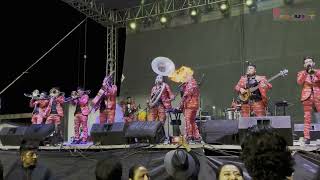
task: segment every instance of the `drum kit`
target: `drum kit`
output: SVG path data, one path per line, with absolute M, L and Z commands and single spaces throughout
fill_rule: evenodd
M 239 120 L 239 119 L 241 116 L 241 111 L 240 113 L 241 105 L 238 105 L 234 108 L 226 108 L 224 112 L 225 114 L 225 119 L 228 120 Z

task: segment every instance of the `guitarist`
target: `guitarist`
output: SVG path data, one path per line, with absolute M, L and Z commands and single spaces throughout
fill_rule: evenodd
M 310 144 L 310 132 L 311 116 L 313 105 L 314 105 L 317 111 L 320 112 L 320 69 L 314 69 L 315 65 L 315 63 L 312 57 L 305 57 L 303 61 L 305 70 L 298 72 L 297 78 L 297 82 L 298 84 L 303 86 L 301 95 L 301 99 L 300 99 L 303 105 L 304 113 L 304 136 L 305 144 Z
M 267 91 L 272 88 L 272 86 L 267 80 L 265 76 L 262 76 L 256 75 L 256 66 L 253 64 L 249 64 L 247 68 L 247 70 L 246 75 L 241 77 L 239 81 L 235 87 L 236 92 L 238 93 L 245 94 L 247 89 L 258 86 L 259 87 L 256 91 L 252 92 L 250 98 L 249 96 L 249 100 L 245 102 L 241 102 L 241 116 L 243 117 L 258 116 L 265 116 L 266 114 L 267 98 Z
M 136 120 L 136 118 L 135 114 L 138 108 L 137 107 L 134 100 L 129 96 L 126 99 L 126 101 L 123 101 L 119 104 L 121 104 L 122 110 L 124 114 L 124 119 L 125 123 L 129 123 L 135 120 Z

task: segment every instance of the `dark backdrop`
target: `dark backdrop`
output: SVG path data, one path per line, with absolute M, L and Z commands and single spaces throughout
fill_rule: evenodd
M 270 102 L 269 106 L 272 113 L 275 101 L 286 100 L 291 104 L 288 111 L 296 123 L 303 121 L 303 114 L 302 107 L 299 100 L 300 96 L 300 89 L 296 82 L 296 75 L 298 71 L 302 69 L 302 61 L 303 57 L 309 55 L 314 56 L 319 67 L 320 50 L 319 46 L 320 38 L 320 20 L 318 12 L 320 12 L 320 1 L 314 0 L 291 6 L 281 7 L 283 9 L 288 9 L 292 12 L 309 11 L 311 10 L 317 14 L 313 21 L 278 21 L 273 19 L 272 9 L 244 15 L 244 26 L 241 25 L 240 16 L 234 16 L 203 23 L 138 33 L 127 35 L 127 42 L 124 67 L 126 79 L 122 85 L 122 95 L 126 96 L 129 95 L 136 97 L 138 103 L 144 104 L 147 97 L 153 84 L 155 75 L 151 68 L 151 63 L 152 59 L 158 56 L 166 56 L 173 60 L 176 66 L 186 65 L 194 69 L 196 78 L 200 79 L 203 73 L 205 76 L 201 90 L 202 108 L 213 115 L 213 110 L 212 106 L 216 106 L 216 113 L 220 114 L 226 108 L 230 106 L 232 100 L 236 95 L 233 89 L 242 74 L 244 61 L 249 61 L 257 64 L 257 73 L 269 77 L 278 73 L 282 69 L 286 68 L 290 71 L 287 77 L 277 79 L 272 82 L 274 88 L 269 92 Z M 240 46 L 241 42 L 241 31 L 242 27 L 244 31 L 244 45 L 243 52 Z M 177 84 L 170 83 L 173 89 L 177 92 Z M 244 60 L 241 63 L 241 52 L 244 56 Z M 175 103 L 179 102 L 178 98 Z

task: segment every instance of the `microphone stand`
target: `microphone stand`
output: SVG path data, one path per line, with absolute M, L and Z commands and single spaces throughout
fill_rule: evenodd
M 52 47 L 46 52 L 37 60 L 32 64 L 24 71 L 17 77 L 8 85 L 0 92 L 0 96 L 11 86 L 25 74 L 27 74 L 30 69 L 34 66 L 40 61 L 49 53 L 58 45 L 67 37 L 76 29 L 84 22 L 86 21 L 87 17 L 83 20 L 68 33 L 62 38 Z M 0 107 L 1 109 L 1 104 Z
M 202 76 L 198 84 L 199 88 L 199 100 L 200 104 L 199 113 L 200 127 L 201 125 L 200 130 L 201 128 L 201 133 L 200 133 L 201 135 L 203 131 L 202 116 L 202 100 L 200 90 L 200 88 L 203 82 L 205 76 L 203 73 Z

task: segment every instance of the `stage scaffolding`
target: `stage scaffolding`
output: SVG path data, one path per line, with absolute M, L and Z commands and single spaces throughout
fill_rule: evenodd
M 64 2 L 68 4 L 82 13 L 86 16 L 90 18 L 106 28 L 107 28 L 106 41 L 107 46 L 106 57 L 106 74 L 110 74 L 111 72 L 115 72 L 113 80 L 115 84 L 116 83 L 117 75 L 117 71 L 116 73 L 117 67 L 117 29 L 115 21 L 114 11 L 110 10 L 106 11 L 103 5 L 98 6 L 95 2 L 96 1 L 88 0 L 61 0 Z

